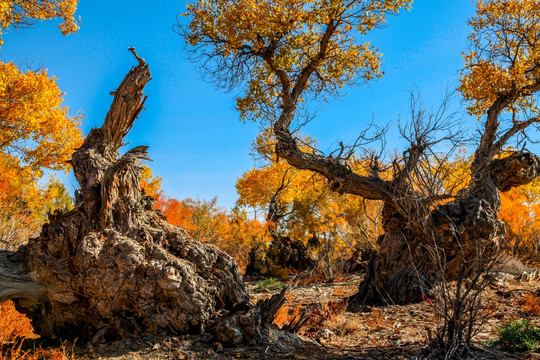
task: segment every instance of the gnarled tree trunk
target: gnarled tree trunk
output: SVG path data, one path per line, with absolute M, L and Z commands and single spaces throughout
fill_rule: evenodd
M 426 170 L 422 168 L 422 162 L 429 162 L 428 150 L 440 141 L 436 138 L 438 130 L 452 124 L 444 124 L 445 119 L 437 117 L 426 120 L 422 118 L 422 110 L 409 126 L 411 133 L 406 136 L 411 146 L 404 152 L 403 158 L 394 161 L 392 179 L 384 180 L 378 175 L 379 165 L 375 160 L 369 176 L 353 173 L 345 158 L 325 156 L 318 153 L 302 151 L 290 128 L 294 118 L 298 99 L 295 95 L 300 89 L 297 84 L 290 92 L 284 92 L 283 110 L 280 116 L 273 124 L 273 130 L 277 140 L 276 153 L 294 167 L 314 171 L 326 177 L 332 190 L 384 202 L 382 218 L 385 234 L 378 239 L 379 252 L 369 263 L 367 276 L 360 285 L 358 294 L 352 298 L 352 305 L 366 302 L 391 303 L 406 303 L 419 300 L 443 276 L 450 281 L 460 276 L 467 276 L 486 264 L 499 250 L 504 238 L 504 226 L 497 216 L 501 206 L 500 193 L 528 183 L 540 175 L 540 161 L 537 156 L 525 151 L 518 151 L 505 158 L 503 149 L 508 140 L 531 124 L 537 123 L 539 119 L 534 117 L 525 121 L 514 121 L 511 127 L 505 131 L 498 131 L 500 126 L 499 117 L 502 111 L 520 96 L 521 92 L 517 90 L 513 93 L 500 95 L 487 112 L 487 120 L 471 166 L 471 182 L 458 194 L 439 194 L 420 191 L 414 177 L 425 176 Z M 453 199 L 448 203 L 438 206 L 438 200 Z
M 131 49 L 140 63 L 131 69 L 115 92 L 113 102 L 102 127 L 92 129 L 83 144 L 73 155 L 72 164 L 80 188 L 77 192 L 75 209 L 67 212 L 59 211 L 50 216 L 39 237 L 32 239 L 15 253 L 0 252 L 0 301 L 13 298 L 18 309 L 30 317 L 37 332 L 47 338 L 77 339 L 95 343 L 133 336 L 205 332 L 226 345 L 257 342 L 261 336 L 261 319 L 259 309 L 250 302 L 239 268 L 232 258 L 211 245 L 197 242 L 183 229 L 168 224 L 164 216 L 153 207 L 154 201 L 139 190 L 140 169 L 138 161 L 148 159 L 147 146 L 138 146 L 120 156 L 118 150 L 144 105 L 143 89 L 150 79 L 149 66 Z

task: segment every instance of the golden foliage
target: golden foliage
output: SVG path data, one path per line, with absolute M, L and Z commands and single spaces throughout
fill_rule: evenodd
M 237 206 L 267 210 L 272 199 L 277 202 L 281 218 L 277 224 L 267 224 L 277 228 L 282 234 L 307 243 L 309 239 L 332 240 L 331 249 L 319 249 L 320 253 L 330 251 L 342 256 L 352 248 L 360 245 L 365 246 L 377 237 L 381 231 L 375 220 L 379 215 L 380 203 L 373 201 L 367 201 L 355 196 L 340 195 L 328 189 L 325 178 L 308 170 L 299 170 L 289 165 L 286 161 L 274 158 L 273 151 L 275 140 L 267 130 L 256 137 L 253 147 L 256 156 L 266 159 L 264 166 L 245 172 L 241 178 L 237 179 L 236 188 L 239 196 Z M 360 173 L 365 171 L 360 161 L 351 158 L 351 166 Z M 306 137 L 302 142 L 306 148 L 315 141 Z
M 9 300 L 0 304 L 0 344 L 5 343 L 12 343 L 21 338 L 37 338 L 38 336 L 34 332 L 29 319 L 22 314 L 16 311 L 14 303 Z
M 23 72 L 12 63 L 0 62 L 0 248 L 13 247 L 24 241 L 37 230 L 50 210 L 71 206 L 71 199 L 64 186 L 52 177 L 43 186 L 42 177 L 44 168 L 55 170 L 69 170 L 68 162 L 73 152 L 82 142 L 82 133 L 79 128 L 82 115 L 70 115 L 68 107 L 62 106 L 63 95 L 55 81 L 55 77 L 49 77 L 44 69 L 38 72 Z M 78 0 L 35 0 L 21 1 L 7 0 L 0 2 L 0 38 L 4 31 L 11 27 L 21 27 L 28 26 L 39 20 L 58 18 L 63 20 L 59 27 L 63 34 L 67 34 L 77 30 L 77 23 L 74 16 Z
M 261 118 L 267 107 L 274 108 L 279 105 L 283 90 L 294 88 L 300 82 L 311 94 L 334 93 L 346 85 L 360 81 L 366 81 L 381 76 L 380 65 L 381 54 L 368 42 L 358 44 L 357 38 L 385 22 L 388 15 L 398 13 L 401 7 L 409 10 L 412 0 L 360 1 L 330 0 L 198 0 L 189 5 L 185 14 L 190 19 L 189 28 L 181 30 L 188 45 L 199 50 L 211 60 L 207 65 L 220 75 L 226 86 L 235 86 L 243 77 L 247 82 L 245 95 L 237 100 L 237 106 L 243 120 Z M 314 70 L 318 76 L 306 81 L 306 70 L 311 74 Z
M 63 95 L 56 83 L 54 77 L 50 78 L 45 71 L 35 73 L 30 71 L 23 73 L 12 63 L 0 63 L 0 152 L 8 152 L 20 155 L 22 161 L 36 171 L 42 168 L 47 168 L 55 170 L 66 170 L 73 151 L 82 144 L 82 133 L 79 127 L 81 115 L 71 116 L 67 107 L 61 106 L 63 99 Z
M 525 258 L 532 258 L 540 255 L 537 242 L 540 235 L 540 204 L 538 200 L 540 195 L 540 179 L 536 180 L 526 185 L 515 188 L 507 192 L 501 194 L 501 200 L 502 204 L 499 213 L 499 218 L 505 222 L 507 232 L 506 235 L 506 246 L 512 254 Z
M 531 293 L 526 295 L 518 302 L 521 306 L 523 311 L 527 314 L 533 316 L 540 316 L 540 298 L 535 294 Z
M 461 85 L 459 89 L 464 97 L 470 101 L 469 112 L 479 117 L 491 106 L 498 96 L 512 92 L 516 95 L 508 110 L 512 111 L 529 110 L 536 110 L 536 101 L 533 96 L 533 87 L 540 77 L 540 68 L 538 64 L 540 60 L 540 24 L 538 20 L 540 16 L 540 2 L 536 0 L 482 0 L 477 2 L 477 13 L 469 22 L 473 29 L 469 38 L 472 46 L 470 50 L 463 54 L 465 61 L 465 68 L 461 74 Z
M 0 248 L 15 248 L 37 232 L 40 226 L 46 219 L 48 213 L 58 209 L 69 209 L 73 206 L 72 200 L 63 184 L 51 177 L 47 183 L 40 184 L 34 170 L 28 166 L 23 166 L 15 156 L 5 154 L 0 152 Z
M 142 170 L 141 179 L 139 183 L 141 189 L 144 190 L 145 194 L 152 197 L 157 199 L 161 191 L 161 187 L 162 177 L 155 177 L 149 167 L 145 165 L 141 165 Z
M 26 0 L 22 1 L 16 0 L 4 0 L 0 2 L 0 36 L 11 27 L 21 27 L 28 26 L 37 21 L 48 20 L 58 18 L 62 19 L 62 23 L 58 26 L 61 32 L 65 35 L 78 31 L 78 22 L 75 18 L 75 12 L 78 4 L 78 0 Z M 0 37 L 0 45 L 4 42 Z

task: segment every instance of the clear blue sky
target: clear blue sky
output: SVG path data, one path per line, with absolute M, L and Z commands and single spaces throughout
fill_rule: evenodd
M 144 91 L 148 96 L 146 107 L 127 139 L 131 146 L 148 145 L 154 162 L 149 164 L 155 174 L 163 178 L 163 189 L 170 195 L 180 199 L 188 197 L 207 199 L 217 195 L 221 206 L 231 207 L 236 200 L 235 181 L 245 171 L 255 166 L 249 155 L 249 147 L 259 129 L 256 123 L 241 124 L 234 108 L 234 95 L 221 92 L 212 85 L 202 81 L 195 64 L 184 59 L 182 49 L 184 41 L 171 30 L 179 14 L 185 11 L 185 2 L 132 0 L 126 1 L 81 0 L 77 13 L 82 22 L 79 32 L 66 37 L 61 35 L 54 22 L 39 23 L 29 29 L 8 32 L 0 52 L 0 59 L 33 68 L 43 67 L 58 78 L 59 87 L 65 92 L 65 105 L 84 114 L 83 129 L 87 134 L 92 127 L 101 125 L 112 99 L 108 92 L 115 90 L 129 68 L 136 63 L 126 47 L 134 46 L 150 66 L 153 79 Z M 360 88 L 348 89 L 346 96 L 325 105 L 319 115 L 303 132 L 319 140 L 322 149 L 332 148 L 339 141 L 347 142 L 355 138 L 373 116 L 378 123 L 395 122 L 398 116 L 407 117 L 409 90 L 414 86 L 421 91 L 426 103 L 436 105 L 443 96 L 448 84 L 457 80 L 462 64 L 461 52 L 466 49 L 469 30 L 466 21 L 474 12 L 474 5 L 469 1 L 441 0 L 415 0 L 412 11 L 390 18 L 386 27 L 372 33 L 368 38 L 384 55 L 384 77 Z M 399 142 L 395 134 L 390 134 L 390 147 L 397 146 Z M 67 185 L 73 190 L 76 181 L 70 179 Z

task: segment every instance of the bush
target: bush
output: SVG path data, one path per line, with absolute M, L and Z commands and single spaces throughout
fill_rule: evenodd
M 284 289 L 286 289 L 287 286 L 276 278 L 270 278 L 261 281 L 256 284 L 255 290 L 258 291 L 266 290 L 271 291 L 280 291 Z
M 490 345 L 498 347 L 504 351 L 517 352 L 521 352 L 534 350 L 540 348 L 540 327 L 533 324 L 526 320 L 520 320 L 513 322 L 510 321 L 497 329 L 499 333 L 499 339 L 491 342 Z
M 522 311 L 526 313 L 527 315 L 536 316 L 540 315 L 540 297 L 539 297 L 535 294 L 526 294 L 519 302 L 522 308 Z
M 0 304 L 0 345 L 4 343 L 11 343 L 20 338 L 37 338 L 38 336 L 33 332 L 33 328 L 28 318 L 22 314 L 16 311 L 13 302 L 9 300 Z

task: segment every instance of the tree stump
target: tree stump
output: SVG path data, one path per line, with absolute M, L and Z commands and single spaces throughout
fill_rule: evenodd
M 251 249 L 248 259 L 248 263 L 246 267 L 246 275 L 257 275 L 277 277 L 287 281 L 289 274 L 289 270 L 293 270 L 299 272 L 308 270 L 313 268 L 317 264 L 311 256 L 308 249 L 301 240 L 294 240 L 287 236 L 281 236 L 277 234 L 273 234 L 273 240 L 268 247 L 262 247 L 257 245 Z
M 37 333 L 49 339 L 77 339 L 84 342 L 97 343 L 138 336 L 197 333 L 209 334 L 224 345 L 253 344 L 261 338 L 261 318 L 259 308 L 250 302 L 239 267 L 230 256 L 211 245 L 195 241 L 184 229 L 170 225 L 159 211 L 154 209 L 154 200 L 140 191 L 139 182 L 141 174 L 140 160 L 149 160 L 146 146 L 138 146 L 120 156 L 119 150 L 144 105 L 143 89 L 151 78 L 148 65 L 130 48 L 140 64 L 131 69 L 113 95 L 114 99 L 102 127 L 92 129 L 83 144 L 73 155 L 71 163 L 80 187 L 76 194 L 76 205 L 72 211 L 58 211 L 49 216 L 49 222 L 43 226 L 40 236 L 32 239 L 15 253 L 0 252 L 0 301 L 13 298 L 18 309 L 30 317 Z

